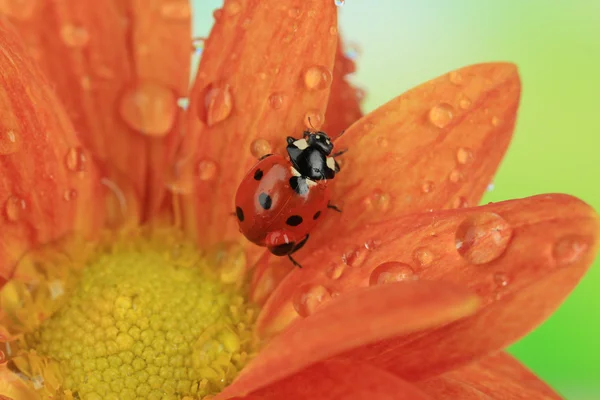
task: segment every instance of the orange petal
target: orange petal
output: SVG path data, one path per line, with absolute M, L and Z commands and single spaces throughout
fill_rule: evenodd
M 514 358 L 506 353 L 502 352 L 488 357 L 459 369 L 419 383 L 419 387 L 433 398 L 438 399 L 479 399 L 483 398 L 496 399 L 563 399 L 557 393 Z
M 242 372 L 234 383 L 227 390 L 231 392 L 255 390 L 273 383 L 297 372 L 310 365 L 347 350 L 386 338 L 399 336 L 455 321 L 476 311 L 478 304 L 477 297 L 465 291 L 444 283 L 434 282 L 404 282 L 395 284 L 364 288 L 332 301 L 327 306 L 305 319 L 298 321 L 281 334 L 272 340 Z M 305 315 L 312 313 L 312 304 L 308 301 L 303 303 L 300 297 L 295 304 L 297 311 Z M 311 293 L 315 293 L 315 288 L 308 288 L 304 292 L 307 300 Z
M 235 399 L 258 400 L 303 400 L 307 399 L 316 400 L 336 400 L 340 399 L 349 400 L 426 400 L 430 398 L 413 385 L 384 371 L 379 370 L 367 364 L 327 361 L 310 366 L 292 377 L 276 382 L 245 397 L 235 397 Z M 231 399 L 232 392 L 226 388 L 224 392 L 216 396 L 214 400 Z
M 449 210 L 408 216 L 364 227 L 349 237 L 341 238 L 315 251 L 305 260 L 303 269 L 293 270 L 281 283 L 262 309 L 257 324 L 258 333 L 266 336 L 280 331 L 292 321 L 300 317 L 294 308 L 293 301 L 300 287 L 307 285 L 323 286 L 331 293 L 341 293 L 382 280 L 419 278 L 429 280 L 443 279 L 466 286 L 481 295 L 490 312 L 484 310 L 482 316 L 489 319 L 488 324 L 505 323 L 507 328 L 496 331 L 497 335 L 485 334 L 480 338 L 491 341 L 489 351 L 506 345 L 530 330 L 551 313 L 573 287 L 593 260 L 598 241 L 598 216 L 589 206 L 574 197 L 563 195 L 543 195 L 520 200 L 515 200 L 469 209 Z M 547 308 L 538 309 L 531 305 L 523 306 L 522 299 L 534 294 L 537 302 Z M 535 284 L 544 286 L 548 279 L 557 286 L 538 293 Z M 524 308 L 515 315 L 504 313 L 513 307 Z M 450 353 L 440 353 L 439 357 L 461 354 L 455 350 Z M 498 312 L 509 321 L 497 322 Z M 438 348 L 442 344 L 434 343 L 430 349 Z M 473 345 L 471 349 L 477 353 L 480 349 Z M 392 261 L 392 266 L 379 266 Z M 449 343 L 442 338 L 441 343 Z
M 299 136 L 308 126 L 308 116 L 316 129 L 322 125 L 331 82 L 331 70 L 334 64 L 337 35 L 330 32 L 331 27 L 336 27 L 336 6 L 332 3 L 319 0 L 288 0 L 241 1 L 227 0 L 222 10 L 216 12 L 216 22 L 207 41 L 192 92 L 190 109 L 196 113 L 190 116 L 190 142 L 183 148 L 189 152 L 180 155 L 199 178 L 192 194 L 183 196 L 182 202 L 186 230 L 199 239 L 204 246 L 223 240 L 242 240 L 235 218 L 231 216 L 234 196 L 240 181 L 260 155 L 285 150 L 285 136 L 292 135 Z
M 0 237 L 0 285 L 9 277 L 16 262 L 26 251 L 42 243 L 50 242 L 74 230 L 91 235 L 102 227 L 104 216 L 102 209 L 104 192 L 99 182 L 99 172 L 80 142 L 53 90 L 26 52 L 15 31 L 0 14 L 0 118 L 0 221 L 2 233 Z
M 357 95 L 357 90 L 346 80 L 346 76 L 355 71 L 355 66 L 353 61 L 345 56 L 341 40 L 342 39 L 338 39 L 338 43 L 331 87 L 331 92 L 325 116 L 325 123 L 322 129 L 326 132 L 333 138 L 337 137 L 363 116 L 360 105 L 360 100 Z
M 172 155 L 175 138 L 179 135 L 177 98 L 186 94 L 189 77 L 190 45 L 190 7 L 187 0 L 163 1 L 159 0 L 123 2 L 117 0 L 96 2 L 92 5 L 76 0 L 68 0 L 57 2 L 35 2 L 24 10 L 9 7 L 8 15 L 13 20 L 35 59 L 52 82 L 59 97 L 63 102 L 83 143 L 104 165 L 108 185 L 120 191 L 119 195 L 139 204 L 128 204 L 128 212 L 132 218 L 139 218 L 138 213 L 146 213 L 141 199 L 149 198 L 150 203 L 157 202 L 163 191 L 165 163 Z M 165 47 L 169 49 L 168 57 L 163 56 Z

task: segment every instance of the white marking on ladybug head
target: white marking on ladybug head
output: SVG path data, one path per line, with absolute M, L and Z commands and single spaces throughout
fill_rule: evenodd
M 306 149 L 308 146 L 307 140 L 305 139 L 300 139 L 293 142 L 293 145 L 299 149 L 302 150 Z
M 326 162 L 327 167 L 331 169 L 331 170 L 335 170 L 335 161 L 333 157 L 327 157 Z
M 320 139 L 321 136 L 319 135 L 314 136 L 317 138 L 315 139 Z
M 317 185 L 317 182 L 313 181 L 312 179 L 306 178 L 306 182 L 309 187 L 313 187 Z
M 300 172 L 298 171 L 292 166 L 293 167 L 290 167 L 291 172 L 293 176 L 301 176 Z

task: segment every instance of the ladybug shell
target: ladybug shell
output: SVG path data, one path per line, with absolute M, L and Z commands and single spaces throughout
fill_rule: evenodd
M 294 169 L 287 159 L 279 155 L 271 155 L 258 162 L 249 172 L 240 184 L 235 198 L 236 212 L 241 233 L 250 241 L 261 246 L 266 246 L 265 239 L 269 233 L 277 231 L 284 231 L 292 236 L 291 240 L 300 241 L 315 227 L 327 209 L 328 202 L 330 196 L 326 181 L 309 181 L 293 173 Z

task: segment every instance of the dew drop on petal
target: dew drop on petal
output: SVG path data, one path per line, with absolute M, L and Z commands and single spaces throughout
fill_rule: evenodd
M 455 234 L 455 243 L 458 253 L 467 261 L 472 264 L 485 264 L 497 259 L 504 253 L 512 237 L 513 230 L 509 223 L 500 216 L 494 213 L 488 212 L 484 212 L 468 216 L 458 227 Z
M 232 111 L 233 107 L 233 98 L 231 92 L 230 86 L 226 84 L 217 84 L 213 83 L 208 85 L 204 92 L 204 101 L 199 110 L 199 118 L 210 127 L 228 118 Z
M 463 177 L 462 173 L 457 169 L 453 169 L 450 173 L 449 176 L 449 180 L 453 183 L 458 183 Z
M 335 280 L 340 278 L 344 272 L 346 268 L 344 264 L 335 264 L 335 263 L 330 266 L 326 272 L 327 276 L 331 279 Z
M 472 104 L 471 100 L 465 97 L 463 97 L 460 101 L 459 99 L 459 104 L 460 108 L 464 110 L 468 109 L 471 105 Z
M 87 30 L 83 27 L 71 24 L 66 24 L 61 27 L 60 32 L 60 36 L 63 41 L 67 46 L 75 48 L 85 46 L 89 41 L 89 34 Z
M 339 7 L 343 6 L 345 4 L 345 0 L 334 0 L 334 4 Z
M 77 196 L 77 191 L 74 189 L 66 189 L 63 194 L 63 197 L 65 201 L 70 201 L 74 200 Z
M 224 5 L 224 9 L 226 13 L 230 16 L 232 16 L 236 15 L 242 10 L 242 6 L 238 1 L 234 0 L 230 0 Z
M 217 176 L 218 168 L 217 164 L 211 160 L 205 159 L 199 161 L 197 166 L 198 170 L 198 178 L 203 181 L 208 181 L 213 180 Z
M 1 349 L 0 352 L 0 366 L 4 364 L 7 360 L 7 358 L 3 351 Z
M 17 131 L 11 129 L 0 132 L 0 155 L 5 155 L 12 154 L 16 152 L 20 149 L 21 145 L 21 137 Z
M 368 250 L 373 250 L 380 246 L 382 242 L 379 240 L 373 239 L 369 239 L 371 240 L 367 240 L 364 244 L 364 247 Z
M 270 95 L 268 99 L 269 104 L 271 108 L 276 110 L 281 108 L 283 106 L 284 98 L 282 93 L 275 92 Z
M 194 37 L 192 40 L 192 50 L 195 54 L 199 56 L 203 53 L 205 45 L 206 39 L 207 38 L 201 37 Z
M 454 114 L 454 109 L 450 104 L 446 103 L 441 103 L 431 108 L 429 112 L 429 119 L 431 123 L 435 126 L 439 128 L 444 128 L 449 125 L 453 118 Z
M 326 67 L 322 65 L 315 65 L 306 69 L 304 73 L 304 83 L 307 89 L 312 90 L 323 90 L 330 86 L 332 78 L 331 71 Z
M 452 204 L 452 208 L 465 208 L 469 207 L 469 205 L 468 201 L 465 197 L 461 196 L 459 196 L 453 200 Z
M 71 147 L 67 152 L 64 159 L 65 165 L 68 170 L 74 172 L 80 172 L 85 170 L 86 158 L 83 148 L 79 146 Z
M 375 211 L 384 212 L 390 209 L 391 201 L 391 195 L 378 189 L 377 189 L 370 195 L 369 195 L 363 199 L 363 204 L 367 210 L 371 211 Z
M 331 294 L 329 290 L 323 286 L 306 284 L 307 285 L 300 286 L 293 296 L 293 305 L 298 314 L 303 317 L 307 317 L 315 312 L 319 306 L 320 306 L 325 302 L 331 299 Z
M 270 144 L 268 140 L 262 138 L 258 138 L 251 142 L 250 149 L 251 153 L 254 157 L 259 158 L 263 156 L 271 153 L 272 149 Z
M 500 125 L 501 121 L 497 116 L 493 116 L 495 117 L 492 117 L 491 122 L 492 126 L 497 127 Z
M 310 110 L 305 114 L 304 118 L 304 122 L 305 126 L 309 129 L 319 130 L 322 126 L 324 122 L 324 117 L 322 113 L 316 110 Z
M 452 71 L 448 74 L 449 80 L 450 82 L 456 85 L 458 85 L 462 84 L 464 79 L 460 71 Z
M 422 267 L 425 267 L 431 264 L 434 258 L 433 254 L 430 250 L 425 247 L 420 247 L 414 250 L 412 255 L 414 262 Z
M 175 20 L 185 20 L 191 17 L 190 1 L 186 0 L 172 0 L 164 2 L 163 3 L 160 8 L 160 12 L 162 16 L 166 19 Z
M 177 99 L 173 91 L 162 85 L 150 82 L 140 82 L 135 85 L 128 88 L 121 97 L 119 107 L 120 114 L 124 121 L 133 129 L 143 134 L 154 137 L 163 137 L 170 131 L 175 121 L 177 110 Z
M 396 282 L 416 280 L 418 277 L 409 265 L 401 262 L 391 261 L 382 264 L 376 267 L 371 273 L 369 279 L 369 283 L 371 286 Z
M 338 31 L 337 27 L 335 26 L 331 26 L 329 30 L 329 33 L 332 35 L 337 35 Z
M 494 273 L 493 278 L 495 284 L 499 287 L 504 287 L 508 286 L 509 282 L 509 278 L 506 274 L 501 272 L 496 272 L 498 273 Z
M 559 239 L 554 245 L 552 251 L 552 255 L 557 264 L 561 266 L 568 265 L 577 262 L 587 251 L 589 247 L 589 243 L 586 238 L 578 235 L 568 235 Z
M 434 190 L 434 188 L 435 186 L 433 181 L 426 181 L 422 184 L 421 189 L 423 193 L 429 193 Z
M 369 253 L 369 249 L 363 246 L 364 247 L 357 247 L 350 250 L 346 252 L 342 255 L 342 260 L 345 265 L 352 267 L 359 267 L 364 264 L 364 263 L 368 257 Z
M 463 165 L 468 163 L 472 161 L 474 157 L 472 152 L 469 148 L 462 147 L 457 150 L 456 157 L 458 163 Z
M 9 222 L 15 222 L 19 220 L 23 214 L 27 207 L 26 201 L 20 197 L 12 195 L 6 200 L 5 205 L 5 216 Z

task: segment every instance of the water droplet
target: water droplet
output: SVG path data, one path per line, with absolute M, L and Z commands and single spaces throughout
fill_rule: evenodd
M 177 99 L 177 105 L 184 111 L 188 109 L 190 101 L 189 98 L 185 97 L 181 97 Z
M 272 149 L 270 143 L 266 139 L 258 138 L 251 142 L 250 149 L 251 153 L 254 157 L 259 158 L 265 155 L 270 154 L 271 154 Z
M 2 350 L 0 350 L 0 365 L 3 365 L 7 360 L 7 358 Z
M 582 236 L 576 235 L 568 235 L 559 239 L 554 245 L 552 251 L 552 255 L 558 265 L 568 265 L 576 262 L 588 251 L 589 246 L 588 240 Z
M 434 256 L 432 252 L 428 249 L 424 247 L 420 247 L 416 249 L 415 249 L 412 255 L 415 262 L 415 263 L 423 267 L 430 265 L 434 258 Z
M 331 26 L 329 30 L 330 34 L 333 35 L 337 35 L 338 31 L 337 27 L 335 26 Z
M 17 196 L 12 195 L 8 198 L 5 203 L 5 212 L 7 220 L 11 222 L 15 222 L 19 220 L 24 212 L 27 206 L 25 200 Z
M 334 0 L 334 4 L 339 7 L 343 6 L 345 4 L 345 0 Z
M 191 14 L 190 6 L 190 2 L 187 0 L 175 0 L 163 3 L 160 9 L 160 13 L 164 18 L 174 20 L 184 20 L 190 18 Z
M 461 172 L 458 170 L 457 169 L 453 169 L 450 173 L 449 176 L 449 180 L 454 183 L 458 183 L 463 177 Z
M 322 126 L 324 122 L 324 117 L 322 113 L 316 110 L 309 110 L 305 115 L 304 120 L 305 126 L 309 129 L 319 130 Z
M 201 37 L 196 37 L 192 39 L 192 50 L 196 55 L 200 56 L 204 50 L 206 39 L 207 38 Z
M 429 114 L 429 119 L 431 123 L 435 126 L 439 128 L 444 128 L 449 125 L 453 118 L 454 114 L 454 109 L 450 104 L 446 103 L 440 103 L 430 109 Z
M 10 129 L 5 131 L 0 132 L 0 155 L 5 155 L 12 154 L 16 152 L 20 149 L 21 145 L 21 136 L 14 130 Z
M 298 314 L 303 317 L 307 317 L 315 312 L 315 310 L 325 302 L 331 298 L 331 292 L 323 286 L 319 285 L 314 286 L 307 284 L 298 288 L 293 297 L 293 305 Z
M 423 193 L 429 193 L 433 190 L 435 186 L 434 182 L 430 181 L 425 181 L 422 185 L 421 189 Z
M 80 172 L 85 170 L 86 156 L 82 147 L 79 146 L 75 147 L 71 147 L 67 152 L 64 159 L 66 168 L 73 172 Z
M 106 225 L 113 228 L 120 227 L 127 222 L 128 208 L 128 197 L 122 188 L 115 182 L 106 178 L 101 178 L 99 182 L 109 189 L 110 195 L 106 197 Z M 132 190 L 130 190 L 126 193 L 133 194 Z
M 335 280 L 340 278 L 345 270 L 345 265 L 343 264 L 334 264 L 330 266 L 330 267 L 327 271 L 327 276 L 331 279 Z
M 490 192 L 494 190 L 495 186 L 495 185 L 492 181 L 491 184 L 490 182 L 486 188 L 486 191 Z
M 237 1 L 231 0 L 224 5 L 224 9 L 227 14 L 231 16 L 237 15 L 242 9 L 242 8 L 241 4 Z
M 304 75 L 304 82 L 306 87 L 310 90 L 323 90 L 330 86 L 332 78 L 331 71 L 326 67 L 322 65 L 317 65 L 309 67 L 305 72 Z
M 373 250 L 380 246 L 381 245 L 381 241 L 380 240 L 370 239 L 372 240 L 368 240 L 364 243 L 364 247 L 368 250 Z
M 496 285 L 500 287 L 506 287 L 509 283 L 509 279 L 507 275 L 503 273 L 499 272 L 498 272 L 493 275 L 493 279 Z
M 460 196 L 456 198 L 455 198 L 452 204 L 452 207 L 455 208 L 465 208 L 469 207 L 469 205 L 468 201 L 465 197 L 461 196 Z
M 369 283 L 371 286 L 375 285 L 392 283 L 397 282 L 415 280 L 419 277 L 415 274 L 413 269 L 407 264 L 394 261 L 381 264 L 372 271 L 369 279 Z
M 455 236 L 455 243 L 457 251 L 464 259 L 473 264 L 483 264 L 488 263 L 500 257 L 505 251 L 512 237 L 513 229 L 502 217 L 494 213 L 488 212 L 484 212 L 468 216 L 458 227 Z
M 499 126 L 501 122 L 500 118 L 499 118 L 496 116 L 494 116 L 491 121 L 491 123 L 494 127 L 498 127 Z
M 282 93 L 277 93 L 277 92 L 271 94 L 268 99 L 269 104 L 271 108 L 275 109 L 279 109 L 283 106 L 284 98 Z
M 229 117 L 233 108 L 233 100 L 229 84 L 218 84 L 214 83 L 208 85 L 204 92 L 204 103 L 199 110 L 199 115 L 201 120 L 211 127 Z
M 203 181 L 207 181 L 212 180 L 217 176 L 218 168 L 217 164 L 211 160 L 205 159 L 198 162 L 198 178 Z
M 463 97 L 459 102 L 459 104 L 460 108 L 464 110 L 468 109 L 471 105 L 472 104 L 471 100 L 465 97 Z
M 364 264 L 364 263 L 368 257 L 369 253 L 369 249 L 365 247 L 358 247 L 346 252 L 342 256 L 342 260 L 345 265 L 352 267 L 359 267 Z
M 363 203 L 367 209 L 371 210 L 375 210 L 383 212 L 387 211 L 389 209 L 391 201 L 391 196 L 387 193 L 380 190 L 375 190 L 371 195 L 366 197 L 363 201 Z
M 471 150 L 467 148 L 462 147 L 457 150 L 456 157 L 459 164 L 466 164 L 472 161 L 474 157 L 473 158 L 473 154 Z
M 173 91 L 166 87 L 155 83 L 147 82 L 140 82 L 133 86 L 128 88 L 123 94 L 120 100 L 119 109 L 120 114 L 124 121 L 133 129 L 143 134 L 155 137 L 163 137 L 170 131 L 175 121 L 177 110 L 177 100 Z
M 66 200 L 64 201 L 69 201 L 74 200 L 77 196 L 77 191 L 74 189 L 67 189 L 64 191 L 63 198 Z
M 61 27 L 60 31 L 60 35 L 63 41 L 67 46 L 75 48 L 76 47 L 82 47 L 86 45 L 89 41 L 89 34 L 87 30 L 83 27 L 71 24 L 66 24 Z
M 450 82 L 456 85 L 458 85 L 462 84 L 464 79 L 460 71 L 452 71 L 448 74 L 449 80 Z

